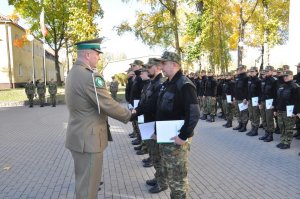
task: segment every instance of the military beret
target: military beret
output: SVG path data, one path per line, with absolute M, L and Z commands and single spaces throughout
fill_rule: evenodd
M 161 61 L 157 60 L 157 58 L 149 58 L 148 61 L 149 62 L 143 65 L 144 66 L 147 68 L 147 67 L 151 67 L 151 66 L 159 64 L 160 62 Z
M 158 58 L 155 60 L 162 61 L 170 61 L 175 62 L 179 64 L 180 64 L 180 56 L 177 54 L 173 52 L 165 51 L 161 57 L 162 58 Z
M 275 70 L 274 69 L 274 67 L 272 66 L 266 66 L 265 70 L 266 72 L 271 71 Z
M 82 50 L 91 49 L 96 51 L 100 53 L 104 53 L 101 51 L 101 47 L 100 45 L 103 39 L 104 38 L 98 38 L 96 39 L 95 39 L 83 41 L 76 43 L 74 44 L 77 46 L 77 50 Z
M 287 70 L 283 72 L 283 74 L 284 76 L 293 75 L 293 72 L 291 70 Z
M 134 60 L 134 62 L 129 65 L 133 66 L 137 66 L 136 65 L 142 66 L 144 63 L 140 60 Z

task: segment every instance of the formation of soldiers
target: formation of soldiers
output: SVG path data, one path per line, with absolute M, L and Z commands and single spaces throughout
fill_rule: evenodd
M 28 80 L 28 83 L 26 83 L 25 88 L 25 92 L 29 101 L 29 106 L 31 109 L 34 105 L 34 97 L 36 97 L 36 93 L 37 91 L 40 107 L 44 107 L 45 103 L 46 86 L 45 85 L 41 80 L 37 80 L 36 83 L 36 85 L 34 85 L 33 81 Z M 57 83 L 56 85 L 52 78 L 50 82 L 48 82 L 48 90 L 52 107 L 55 107 L 56 105 Z
M 175 53 L 166 51 L 160 59 L 154 58 L 150 58 L 146 64 L 139 60 L 135 60 L 128 71 L 128 81 L 125 96 L 127 101 L 133 109 L 133 113 L 139 116 L 143 115 L 145 123 L 157 121 L 184 120 L 184 124 L 178 132 L 178 136 L 171 138 L 175 143 L 158 143 L 155 130 L 150 139 L 142 140 L 141 134 L 138 123 L 138 119 L 132 120 L 133 131 L 129 136 L 136 139 L 132 140 L 132 145 L 140 145 L 134 147 L 138 155 L 149 154 L 149 157 L 142 160 L 144 167 L 150 167 L 154 166 L 155 171 L 154 178 L 146 181 L 146 184 L 150 186 L 149 192 L 155 194 L 170 188 L 170 198 L 175 199 L 188 198 L 189 192 L 187 173 L 188 173 L 188 154 L 194 129 L 200 117 L 200 112 L 198 104 L 196 87 L 190 79 L 184 76 L 180 66 L 180 57 Z M 139 100 L 137 105 L 134 103 Z
M 264 129 L 264 135 L 258 138 L 265 142 L 269 142 L 273 141 L 273 134 L 280 134 L 280 142 L 275 146 L 281 149 L 289 149 L 293 138 L 300 139 L 300 72 L 300 62 L 297 66 L 297 74 L 294 75 L 287 64 L 275 70 L 273 66 L 268 66 L 259 72 L 257 67 L 251 67 L 248 71 L 245 65 L 240 65 L 237 70 L 225 73 L 215 78 L 212 70 L 207 71 L 203 70 L 199 73 L 187 75 L 194 83 L 197 87 L 197 91 L 199 103 L 202 113 L 200 119 L 209 122 L 215 122 L 216 113 L 218 108 L 222 109 L 219 117 L 227 121 L 222 127 L 231 128 L 234 116 L 237 117 L 238 125 L 232 129 L 241 132 L 246 132 L 249 122 L 251 129 L 245 134 L 249 136 L 258 136 L 258 131 L 260 127 Z M 293 134 L 295 128 L 297 133 Z

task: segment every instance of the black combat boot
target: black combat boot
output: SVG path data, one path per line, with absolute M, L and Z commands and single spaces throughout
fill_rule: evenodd
M 232 121 L 228 121 L 226 126 L 224 127 L 227 128 L 231 128 L 232 126 Z
M 261 137 L 259 137 L 259 140 L 264 140 L 269 136 L 269 132 L 267 131 L 265 131 L 265 135 Z
M 269 133 L 268 137 L 265 139 L 264 138 L 264 142 L 269 142 L 273 141 L 273 133 Z
M 281 133 L 279 128 L 278 125 L 275 129 L 274 133 L 276 134 L 280 134 Z
M 207 120 L 205 121 L 210 122 L 215 122 L 215 116 L 214 115 L 210 115 L 210 118 Z
M 254 127 L 253 131 L 252 132 L 249 136 L 257 136 L 258 134 L 258 127 Z
M 207 114 L 203 114 L 203 116 L 199 118 L 202 120 L 206 120 L 207 118 Z
M 242 128 L 239 129 L 238 132 L 246 132 L 247 130 L 246 126 L 247 128 L 247 123 L 242 123 Z
M 221 126 L 226 127 L 227 126 L 229 121 L 226 122 L 226 123 Z
M 245 134 L 248 136 L 250 136 L 252 133 L 255 127 L 252 125 L 251 130 L 247 133 Z
M 158 193 L 167 189 L 168 187 L 167 186 L 163 186 L 163 187 L 158 184 L 157 184 L 150 189 L 149 190 L 150 193 Z
M 150 186 L 155 186 L 157 184 L 157 180 L 154 178 L 155 179 L 147 180 L 146 179 L 146 184 Z
M 240 121 L 239 124 L 237 127 L 233 128 L 233 130 L 240 130 L 242 127 L 242 123 Z

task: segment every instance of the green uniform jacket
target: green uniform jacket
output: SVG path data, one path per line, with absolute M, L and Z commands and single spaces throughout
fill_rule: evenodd
M 128 122 L 131 116 L 131 112 L 114 100 L 111 97 L 106 89 L 105 82 L 101 76 L 97 73 L 94 73 L 94 77 L 96 88 L 96 94 L 93 79 L 92 72 L 87 65 L 79 61 L 77 61 L 72 68 L 67 76 L 65 92 L 66 102 L 69 112 L 69 118 L 66 137 L 66 148 L 79 152 L 103 152 L 108 143 L 107 130 L 107 115 L 124 123 Z M 98 98 L 100 109 L 100 116 L 98 112 L 97 98 Z

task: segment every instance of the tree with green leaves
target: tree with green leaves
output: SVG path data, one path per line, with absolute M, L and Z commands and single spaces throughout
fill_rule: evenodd
M 180 22 L 178 18 L 179 0 L 146 0 L 143 2 L 151 8 L 151 12 L 148 13 L 140 11 L 137 14 L 137 19 L 135 23 L 131 25 L 126 21 L 122 22 L 116 29 L 119 35 L 120 35 L 126 32 L 133 32 L 137 38 L 142 40 L 143 42 L 151 47 L 156 46 L 161 46 L 166 48 L 172 46 L 175 48 L 177 53 L 181 54 L 181 50 L 179 41 L 180 35 L 179 28 L 180 30 Z M 125 0 L 123 1 L 128 2 L 129 0 Z
M 35 0 L 9 0 L 9 4 L 14 6 L 16 10 L 27 22 L 31 26 L 30 29 L 38 38 L 44 38 L 40 30 L 40 15 L 43 8 L 45 12 L 44 17 L 45 25 L 49 33 L 45 37 L 45 42 L 54 50 L 55 56 L 55 66 L 57 78 L 57 82 L 61 85 L 60 67 L 59 65 L 58 54 L 60 50 L 65 44 L 66 40 L 73 44 L 76 42 L 86 39 L 90 39 L 96 37 L 97 35 L 96 23 L 94 21 L 95 17 L 102 17 L 103 12 L 97 0 L 93 0 L 89 2 L 85 0 L 70 0 L 66 1 L 62 0 L 44 0 L 40 2 Z M 89 9 L 89 5 L 93 6 Z

